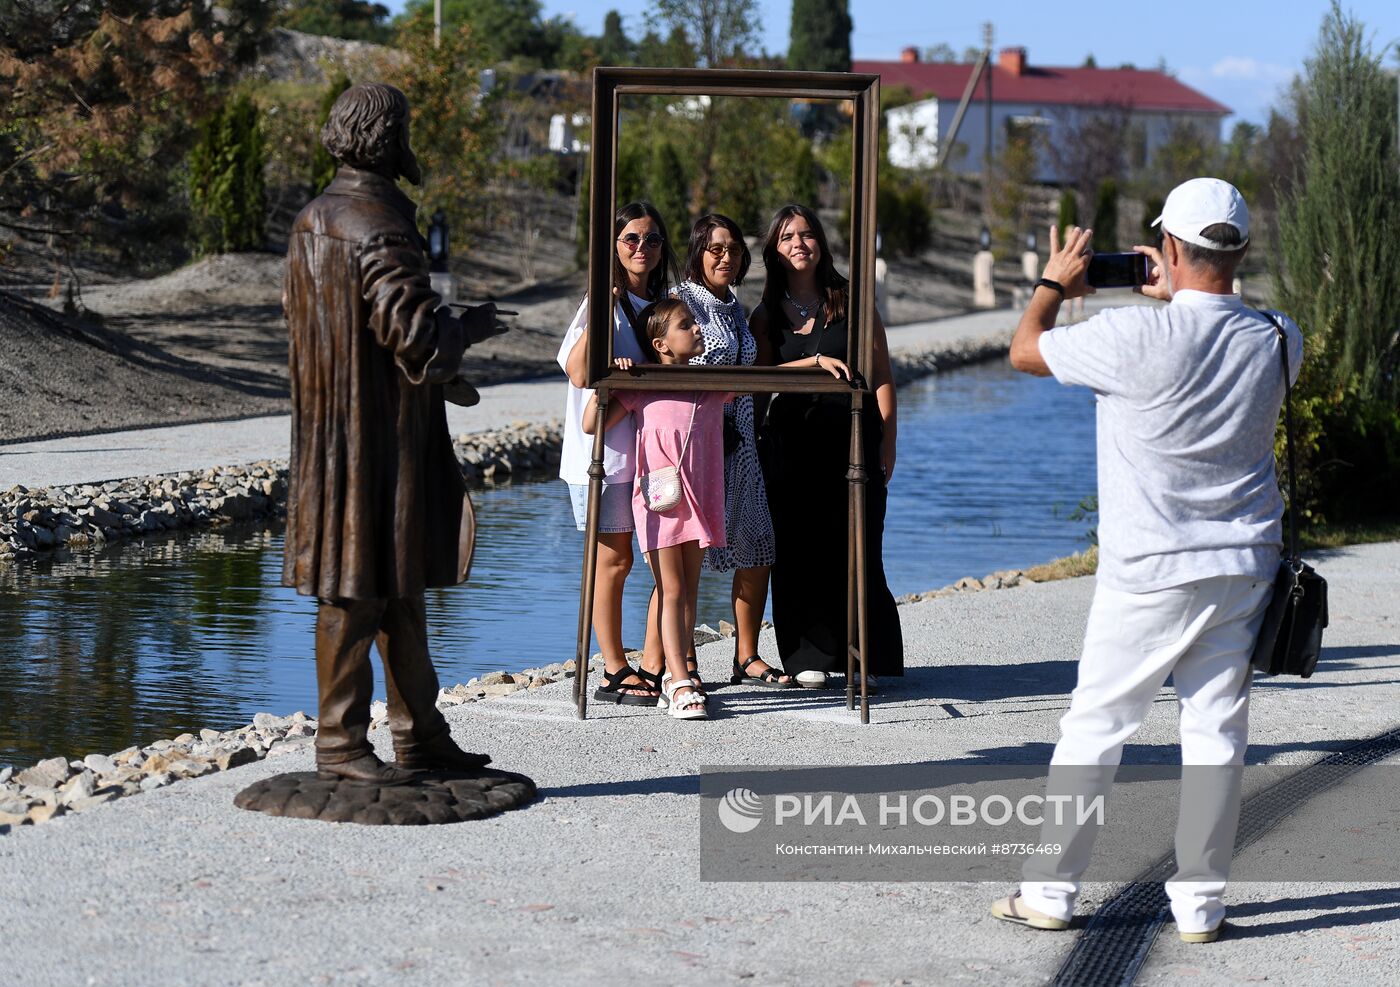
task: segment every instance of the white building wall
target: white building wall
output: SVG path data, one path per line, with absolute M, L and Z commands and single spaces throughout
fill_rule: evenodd
M 995 102 L 992 114 L 993 157 L 1002 152 L 1010 123 L 1033 124 L 1041 128 L 1036 181 L 1059 185 L 1068 179 L 1057 166 L 1052 149 L 1053 142 L 1071 140 L 1083 122 L 1096 113 L 1113 111 L 1056 105 Z M 888 111 L 890 163 L 902 168 L 928 168 L 936 162 L 941 147 L 947 140 L 958 102 L 931 98 Z M 1141 129 L 1143 140 L 1140 148 L 1129 148 L 1128 167 L 1135 168 L 1150 162 L 1156 151 L 1170 139 L 1175 128 L 1182 126 L 1197 128 L 1210 143 L 1218 143 L 1222 113 L 1131 112 L 1129 126 Z M 983 165 L 986 120 L 985 103 L 973 102 L 968 107 L 945 165 L 952 172 L 980 175 Z

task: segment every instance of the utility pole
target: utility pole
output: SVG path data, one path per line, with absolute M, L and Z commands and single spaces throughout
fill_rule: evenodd
M 984 218 L 989 218 L 991 214 L 991 197 L 993 158 L 993 77 L 992 47 L 993 43 L 993 24 L 987 21 L 983 26 L 983 32 L 986 88 L 983 186 L 983 204 Z
M 440 42 L 442 22 L 442 0 L 434 0 L 434 48 L 440 47 Z

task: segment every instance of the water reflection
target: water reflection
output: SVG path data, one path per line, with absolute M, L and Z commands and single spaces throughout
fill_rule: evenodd
M 181 535 L 0 570 L 0 762 L 26 763 L 58 752 L 75 758 L 209 727 L 224 729 L 246 723 L 261 709 L 284 713 L 315 708 L 312 601 L 280 586 L 282 532 L 277 526 Z M 900 460 L 891 495 L 885 550 L 889 579 L 895 594 L 931 589 L 964 576 L 1039 562 L 1083 547 L 1085 523 L 1067 521 L 1069 510 L 1093 488 L 1093 403 L 1089 396 L 994 365 L 963 370 L 911 385 L 901 392 Z M 510 487 L 478 495 L 478 557 L 468 586 L 428 593 L 432 652 L 445 684 L 497 669 L 516 670 L 572 657 L 582 545 L 562 482 Z M 651 580 L 640 560 L 624 600 L 626 644 L 639 645 Z M 702 581 L 699 614 L 712 623 L 728 615 L 729 578 L 708 574 Z

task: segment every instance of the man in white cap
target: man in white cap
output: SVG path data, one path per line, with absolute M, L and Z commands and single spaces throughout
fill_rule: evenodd
M 1110 780 L 1123 750 L 1170 675 L 1178 695 L 1183 765 L 1230 766 L 1213 777 L 1236 779 L 1218 791 L 1208 811 L 1182 812 L 1177 834 L 1178 873 L 1165 885 L 1182 940 L 1207 943 L 1218 938 L 1225 912 L 1222 896 L 1239 815 L 1238 769 L 1246 750 L 1251 654 L 1281 554 L 1283 504 L 1275 473 L 1273 442 L 1284 391 L 1280 330 L 1233 293 L 1233 278 L 1249 243 L 1249 212 L 1239 191 L 1222 180 L 1198 177 L 1172 190 L 1157 221 L 1164 233 L 1161 248 L 1134 246 L 1155 265 L 1139 293 L 1170 304 L 1110 308 L 1077 325 L 1054 328 L 1061 301 L 1094 292 L 1086 283 L 1092 230 L 1069 227 L 1061 247 L 1056 229 L 1050 231 L 1051 255 L 1015 333 L 1010 361 L 1019 370 L 1096 392 L 1100 562 L 1076 683 L 1051 763 L 1050 787 L 1073 773 L 1069 766 L 1098 766 L 1097 778 Z M 1042 842 L 1061 844 L 1061 853 L 1027 861 L 1019 892 L 993 903 L 995 917 L 1043 929 L 1067 929 L 1083 872 L 1090 862 L 1094 830 L 1042 829 Z M 1289 319 L 1277 316 L 1288 341 L 1288 371 L 1295 380 L 1302 357 L 1302 334 Z

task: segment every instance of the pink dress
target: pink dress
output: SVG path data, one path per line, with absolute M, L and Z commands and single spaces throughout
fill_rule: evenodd
M 655 392 L 621 391 L 614 396 L 633 416 L 637 427 L 636 476 L 670 465 L 679 465 L 682 484 L 682 498 L 675 508 L 663 514 L 648 509 L 642 499 L 639 482 L 633 485 L 633 511 L 637 537 L 643 552 L 697 541 L 702 548 L 725 545 L 725 475 L 723 445 L 723 407 L 734 395 L 721 392 Z M 684 443 L 684 459 L 676 462 Z M 687 426 L 691 428 L 689 442 L 685 442 Z

